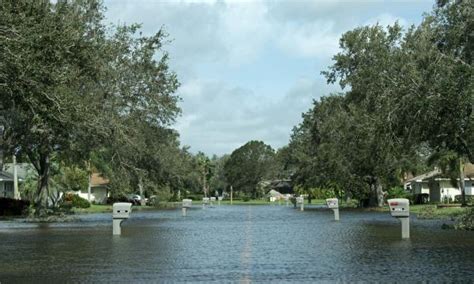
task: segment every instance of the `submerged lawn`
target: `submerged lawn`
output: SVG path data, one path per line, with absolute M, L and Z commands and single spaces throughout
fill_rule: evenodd
M 412 214 L 416 214 L 417 217 L 421 219 L 447 219 L 456 217 L 467 211 L 467 208 L 455 207 L 438 208 L 436 205 L 410 205 L 410 210 Z M 88 208 L 75 208 L 72 210 L 76 213 L 105 213 L 112 212 L 112 205 L 95 205 L 95 204 Z M 178 208 L 181 206 L 181 202 L 168 202 L 166 203 L 161 203 L 157 206 L 133 206 L 133 210 L 137 211 L 148 210 L 167 209 Z M 276 202 L 270 202 L 266 200 L 256 199 L 247 201 L 239 200 L 234 200 L 232 205 L 285 205 L 286 201 Z M 389 212 L 388 205 L 380 208 L 353 208 L 353 204 L 347 204 L 343 203 L 340 205 L 342 210 L 370 211 L 381 212 Z M 319 200 L 313 199 L 310 205 L 324 205 L 326 200 Z M 220 205 L 230 205 L 230 200 L 222 200 Z M 193 205 L 201 205 L 203 201 L 193 201 Z M 305 204 L 307 205 L 309 201 L 305 200 Z M 218 204 L 217 200 L 214 205 Z M 293 206 L 293 205 L 290 201 L 290 205 Z

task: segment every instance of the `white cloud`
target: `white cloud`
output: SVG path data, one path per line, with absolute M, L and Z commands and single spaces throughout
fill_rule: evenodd
M 339 34 L 333 30 L 334 25 L 332 21 L 324 22 L 326 21 L 315 21 L 304 25 L 293 23 L 288 23 L 283 26 L 281 35 L 278 40 L 279 45 L 288 52 L 297 56 L 316 58 L 328 58 L 338 51 Z
M 370 19 L 363 24 L 366 25 L 373 25 L 378 24 L 382 26 L 383 27 L 391 26 L 395 24 L 395 22 L 397 22 L 402 26 L 407 27 L 408 25 L 408 21 L 401 17 L 397 17 L 388 13 L 382 13 Z
M 179 118 L 176 128 L 181 134 L 181 138 L 184 144 L 191 144 L 193 152 L 200 150 L 210 154 L 222 154 L 232 152 L 236 147 L 245 143 L 250 140 L 262 140 L 277 149 L 287 143 L 292 127 L 299 123 L 301 118 L 301 113 L 307 111 L 311 106 L 312 100 L 317 98 L 323 93 L 328 93 L 328 87 L 323 86 L 313 79 L 307 78 L 300 78 L 285 94 L 282 98 L 256 96 L 252 90 L 231 86 L 222 82 L 194 80 L 188 84 L 184 84 L 180 89 L 179 93 L 183 98 L 183 116 Z
M 228 153 L 252 139 L 262 140 L 276 148 L 287 143 L 293 126 L 301 122 L 301 113 L 310 109 L 312 99 L 336 90 L 338 86 L 327 86 L 319 71 L 326 69 L 332 55 L 337 52 L 339 39 L 342 33 L 361 25 L 379 23 L 384 26 L 392 24 L 397 18 L 403 26 L 419 21 L 422 12 L 428 10 L 432 4 L 432 0 L 412 1 L 408 2 L 372 0 L 358 1 L 339 0 L 335 1 L 255 1 L 195 0 L 188 1 L 120 0 L 104 0 L 108 8 L 107 21 L 114 23 L 142 23 L 145 35 L 155 33 L 163 25 L 173 41 L 164 48 L 169 51 L 171 68 L 177 72 L 181 85 L 178 92 L 183 99 L 181 105 L 183 112 L 175 127 L 179 130 L 183 143 L 192 146 L 192 152 L 203 151 L 208 154 L 219 154 Z M 405 16 L 405 10 L 416 16 Z

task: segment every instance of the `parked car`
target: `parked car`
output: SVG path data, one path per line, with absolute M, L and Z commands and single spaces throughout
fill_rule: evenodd
M 131 194 L 127 196 L 129 202 L 130 202 L 135 205 L 140 205 L 141 203 L 141 196 L 136 194 Z

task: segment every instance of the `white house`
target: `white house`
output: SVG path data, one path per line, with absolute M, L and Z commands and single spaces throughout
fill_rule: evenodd
M 412 178 L 405 182 L 405 188 L 410 190 L 415 195 L 428 197 L 428 201 L 433 202 L 454 201 L 456 195 L 461 195 L 461 190 L 457 185 L 453 185 L 450 179 L 444 176 L 440 170 L 436 169 L 432 171 Z M 474 195 L 474 165 L 467 163 L 464 168 L 465 180 L 465 195 Z
M 14 177 L 13 172 L 13 164 L 11 163 L 4 164 L 4 169 L 0 171 L 0 197 L 7 198 L 14 198 L 14 192 L 13 181 Z M 26 163 L 17 163 L 16 166 L 17 172 L 18 182 L 23 182 L 28 174 L 30 174 L 31 170 L 30 165 Z
M 99 204 L 105 204 L 107 201 L 109 180 L 103 177 L 98 173 L 93 173 L 90 178 L 90 184 L 91 192 L 90 197 L 88 193 L 88 188 L 86 188 L 76 192 L 75 193 L 81 197 L 91 202 Z
M 13 186 L 13 175 L 3 171 L 0 171 L 0 198 L 12 198 L 14 197 Z

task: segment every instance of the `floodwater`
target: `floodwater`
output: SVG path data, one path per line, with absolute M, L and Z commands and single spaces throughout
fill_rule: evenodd
M 341 222 L 333 221 L 332 211 L 321 209 L 308 209 L 303 212 L 286 206 L 223 206 L 203 209 L 199 206 L 194 206 L 185 218 L 181 216 L 181 210 L 142 212 L 132 212 L 132 218 L 122 224 L 122 236 L 112 236 L 111 214 L 82 215 L 79 222 L 55 224 L 34 224 L 0 221 L 0 283 L 35 282 L 245 282 L 332 282 L 362 281 L 381 282 L 461 282 L 472 283 L 474 279 L 474 233 L 440 229 L 442 222 L 411 219 L 411 240 L 401 240 L 400 223 L 387 213 L 341 211 Z

